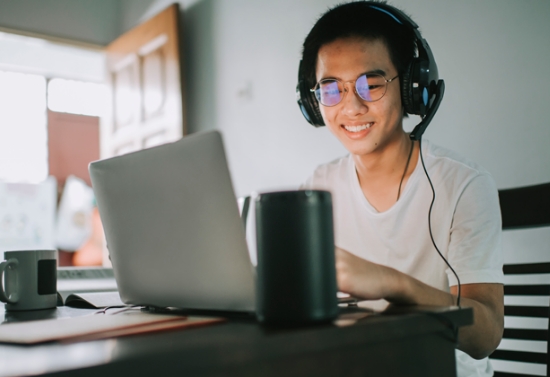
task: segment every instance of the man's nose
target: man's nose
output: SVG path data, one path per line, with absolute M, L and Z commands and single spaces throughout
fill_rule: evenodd
M 343 100 L 343 111 L 346 115 L 350 116 L 354 116 L 363 114 L 368 112 L 368 106 L 366 102 L 356 93 L 354 85 L 348 81 L 344 86 L 345 94 Z

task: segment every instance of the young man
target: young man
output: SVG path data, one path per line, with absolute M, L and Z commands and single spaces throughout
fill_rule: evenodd
M 452 270 L 459 276 L 461 289 L 460 305 L 474 308 L 474 325 L 460 329 L 457 356 L 458 376 L 491 376 L 493 371 L 487 357 L 499 344 L 503 330 L 503 314 L 502 257 L 500 251 L 501 223 L 497 189 L 489 173 L 479 166 L 445 149 L 424 141 L 413 141 L 403 129 L 404 106 L 403 99 L 404 81 L 411 80 L 406 75 L 420 43 L 412 27 L 391 13 L 395 9 L 382 3 L 358 1 L 334 7 L 319 19 L 305 40 L 300 71 L 300 82 L 312 89 L 313 105 L 324 123 L 349 152 L 348 156 L 319 167 L 303 188 L 330 190 L 333 197 L 338 285 L 340 290 L 362 299 L 385 299 L 394 303 L 450 306 L 456 305 L 459 283 Z M 432 209 L 432 183 L 436 196 Z

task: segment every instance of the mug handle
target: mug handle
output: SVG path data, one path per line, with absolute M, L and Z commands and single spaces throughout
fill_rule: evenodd
M 11 265 L 18 266 L 18 260 L 13 258 L 11 259 L 2 261 L 0 264 L 0 301 L 11 304 L 17 303 L 20 295 L 16 292 L 9 294 L 5 293 L 5 288 L 3 283 L 4 279 L 5 270 Z M 16 286 L 18 286 L 16 281 Z

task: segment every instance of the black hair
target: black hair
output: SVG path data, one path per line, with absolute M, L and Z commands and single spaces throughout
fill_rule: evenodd
M 387 7 L 387 3 L 380 1 L 356 1 L 338 5 L 330 9 L 319 18 L 304 41 L 302 56 L 302 76 L 309 88 L 313 88 L 317 82 L 315 73 L 317 63 L 318 53 L 321 47 L 338 39 L 358 37 L 368 40 L 380 40 L 385 44 L 389 52 L 390 59 L 401 77 L 416 54 L 417 49 L 414 31 L 409 27 L 400 23 L 391 15 L 386 12 L 372 7 L 382 4 Z

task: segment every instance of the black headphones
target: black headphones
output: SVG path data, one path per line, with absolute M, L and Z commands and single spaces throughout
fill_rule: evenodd
M 422 120 L 409 135 L 412 140 L 419 140 L 438 109 L 444 93 L 444 81 L 439 79 L 437 65 L 427 41 L 423 39 L 418 29 L 418 25 L 409 17 L 400 10 L 388 5 L 379 3 L 369 3 L 370 8 L 380 11 L 391 17 L 397 22 L 410 28 L 414 33 L 418 52 L 418 56 L 413 59 L 405 71 L 400 77 L 402 102 L 407 113 L 420 116 Z M 303 115 L 309 123 L 316 127 L 325 126 L 322 118 L 317 100 L 309 88 L 303 71 L 302 62 L 299 63 L 298 82 L 296 89 L 297 102 Z

